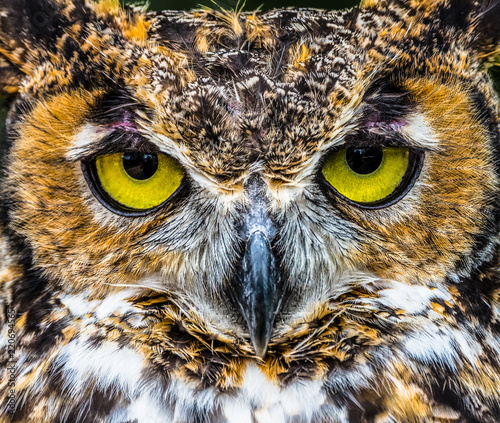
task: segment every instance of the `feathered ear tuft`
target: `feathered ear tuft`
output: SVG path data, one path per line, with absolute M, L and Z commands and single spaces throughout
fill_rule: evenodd
M 483 59 L 494 56 L 499 53 L 498 49 L 500 46 L 500 0 L 445 0 L 440 3 L 432 0 L 425 0 L 421 3 L 438 3 L 437 8 L 437 14 L 436 18 L 440 20 L 443 25 L 454 27 L 465 33 L 466 41 L 470 43 L 471 49 L 477 53 L 479 58 Z
M 483 59 L 495 55 L 497 50 L 500 45 L 500 0 L 410 0 L 409 3 L 417 3 L 417 9 L 429 11 L 439 23 L 440 27 L 453 27 L 464 35 L 464 40 L 473 51 L 477 53 L 478 57 Z
M 97 39 L 102 36 L 99 28 L 103 27 L 121 37 L 127 42 L 143 44 L 148 40 L 149 23 L 146 13 L 136 8 L 121 8 L 119 0 L 0 0 L 0 96 L 18 91 L 21 80 L 25 75 L 32 75 L 38 66 L 48 61 L 58 61 L 71 58 L 64 55 L 74 56 L 74 49 L 82 48 L 86 38 L 93 34 Z M 74 41 L 69 49 L 68 38 Z
M 407 10 L 406 15 L 412 20 L 416 19 L 422 22 L 426 22 L 436 30 L 440 30 L 444 34 L 448 33 L 452 37 L 467 46 L 482 60 L 486 60 L 500 53 L 500 0 L 364 0 L 360 3 L 362 8 L 387 10 L 393 8 Z
M 491 60 L 500 54 L 500 0 L 484 0 L 474 2 L 478 8 L 473 17 L 472 26 L 471 30 L 472 34 L 473 46 L 477 48 L 479 55 L 482 59 Z
M 68 26 L 88 13 L 82 1 L 50 0 L 2 0 L 0 7 L 0 94 L 16 92 L 22 75 L 30 72 L 30 65 L 36 62 L 38 58 L 49 52 L 56 52 L 56 42 L 64 33 Z

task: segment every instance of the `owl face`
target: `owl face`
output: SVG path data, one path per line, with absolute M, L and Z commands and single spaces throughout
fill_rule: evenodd
M 5 142 L 7 152 L 2 188 L 0 291 L 5 304 L 17 311 L 18 362 L 16 386 L 19 404 L 12 416 L 15 421 L 50 422 L 59 420 L 120 422 L 267 421 L 341 422 L 390 421 L 494 421 L 500 414 L 498 383 L 497 260 L 499 211 L 498 108 L 486 67 L 499 45 L 495 22 L 500 8 L 471 1 L 364 1 L 360 7 L 349 11 L 288 10 L 248 13 L 207 11 L 146 13 L 143 9 L 121 9 L 116 1 L 47 0 L 23 3 L 22 9 L 9 0 L 0 9 L 0 90 L 12 95 Z M 9 387 L 2 381 L 0 392 L 6 399 Z

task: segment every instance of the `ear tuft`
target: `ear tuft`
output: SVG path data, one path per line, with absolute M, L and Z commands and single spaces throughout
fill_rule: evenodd
M 35 42 L 46 46 L 59 37 L 64 30 L 65 24 L 65 20 L 63 16 L 63 11 L 67 4 L 60 3 L 56 0 L 3 0 L 0 9 L 0 47 L 7 53 L 15 49 Z
M 29 61 L 40 55 L 56 51 L 56 41 L 64 32 L 68 24 L 68 19 L 65 13 L 72 9 L 83 8 L 77 3 L 68 3 L 63 0 L 2 0 L 0 7 L 0 94 L 8 94 L 16 91 L 23 73 L 29 73 L 27 66 Z
M 105 28 L 128 42 L 139 44 L 147 42 L 150 24 L 145 11 L 128 7 L 121 8 L 119 0 L 0 0 L 0 95 L 13 93 L 17 91 L 23 75 L 33 75 L 34 70 L 46 61 L 64 59 L 65 46 L 69 45 L 68 37 L 73 40 L 72 48 L 78 48 L 86 37 L 93 34 L 98 40 L 102 35 L 100 28 Z
M 500 54 L 500 0 L 484 0 L 481 2 L 474 2 L 480 4 L 476 14 L 473 18 L 473 25 L 472 30 L 474 47 L 476 47 L 480 58 L 492 60 L 491 59 Z
M 418 0 L 415 2 L 420 3 L 422 8 L 429 10 L 441 27 L 446 28 L 452 27 L 465 34 L 465 42 L 469 43 L 469 47 L 477 53 L 480 58 L 486 57 L 495 52 L 499 46 L 500 40 L 500 0 Z M 410 0 L 410 4 L 416 0 Z
M 361 0 L 361 7 L 368 9 L 377 9 L 386 13 L 392 9 L 402 9 L 407 11 L 407 16 L 425 22 L 433 27 L 435 31 L 440 30 L 444 35 L 448 34 L 453 40 L 457 40 L 476 54 L 480 60 L 488 60 L 500 54 L 500 0 Z

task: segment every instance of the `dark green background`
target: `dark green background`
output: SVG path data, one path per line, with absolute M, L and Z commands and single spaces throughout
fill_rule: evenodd
M 254 10 L 258 8 L 264 9 L 268 9 L 280 7 L 306 7 L 330 9 L 340 9 L 354 6 L 358 4 L 360 0 L 271 0 L 246 0 L 244 3 L 244 10 Z M 234 0 L 214 0 L 214 3 L 210 0 L 150 0 L 150 8 L 155 10 L 172 9 L 192 9 L 201 6 L 205 6 L 217 8 L 217 5 L 227 9 L 232 9 L 239 8 L 243 0 Z M 132 1 L 127 1 L 127 3 L 135 3 Z

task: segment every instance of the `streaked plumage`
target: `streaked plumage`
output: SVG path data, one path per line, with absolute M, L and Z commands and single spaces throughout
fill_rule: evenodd
M 500 46 L 500 4 L 467 0 L 365 0 L 359 8 L 341 12 L 287 9 L 262 12 L 170 11 L 149 13 L 139 8 L 120 9 L 116 0 L 2 0 L 0 7 L 0 92 L 10 95 L 1 186 L 0 255 L 1 359 L 0 376 L 3 422 L 212 423 L 318 422 L 496 422 L 500 421 L 499 250 L 500 163 L 497 96 L 487 72 Z M 379 200 L 377 185 L 359 201 L 341 193 L 364 188 L 362 183 L 333 186 L 342 153 L 351 161 L 360 155 L 369 168 L 378 155 L 400 157 L 389 171 L 403 174 Z M 155 184 L 156 195 L 169 183 L 175 192 L 136 203 L 135 197 L 105 176 L 117 157 L 141 195 L 160 165 L 184 179 Z M 9 408 L 9 310 L 16 312 L 15 413 Z M 372 168 L 351 177 L 361 180 L 375 174 Z

